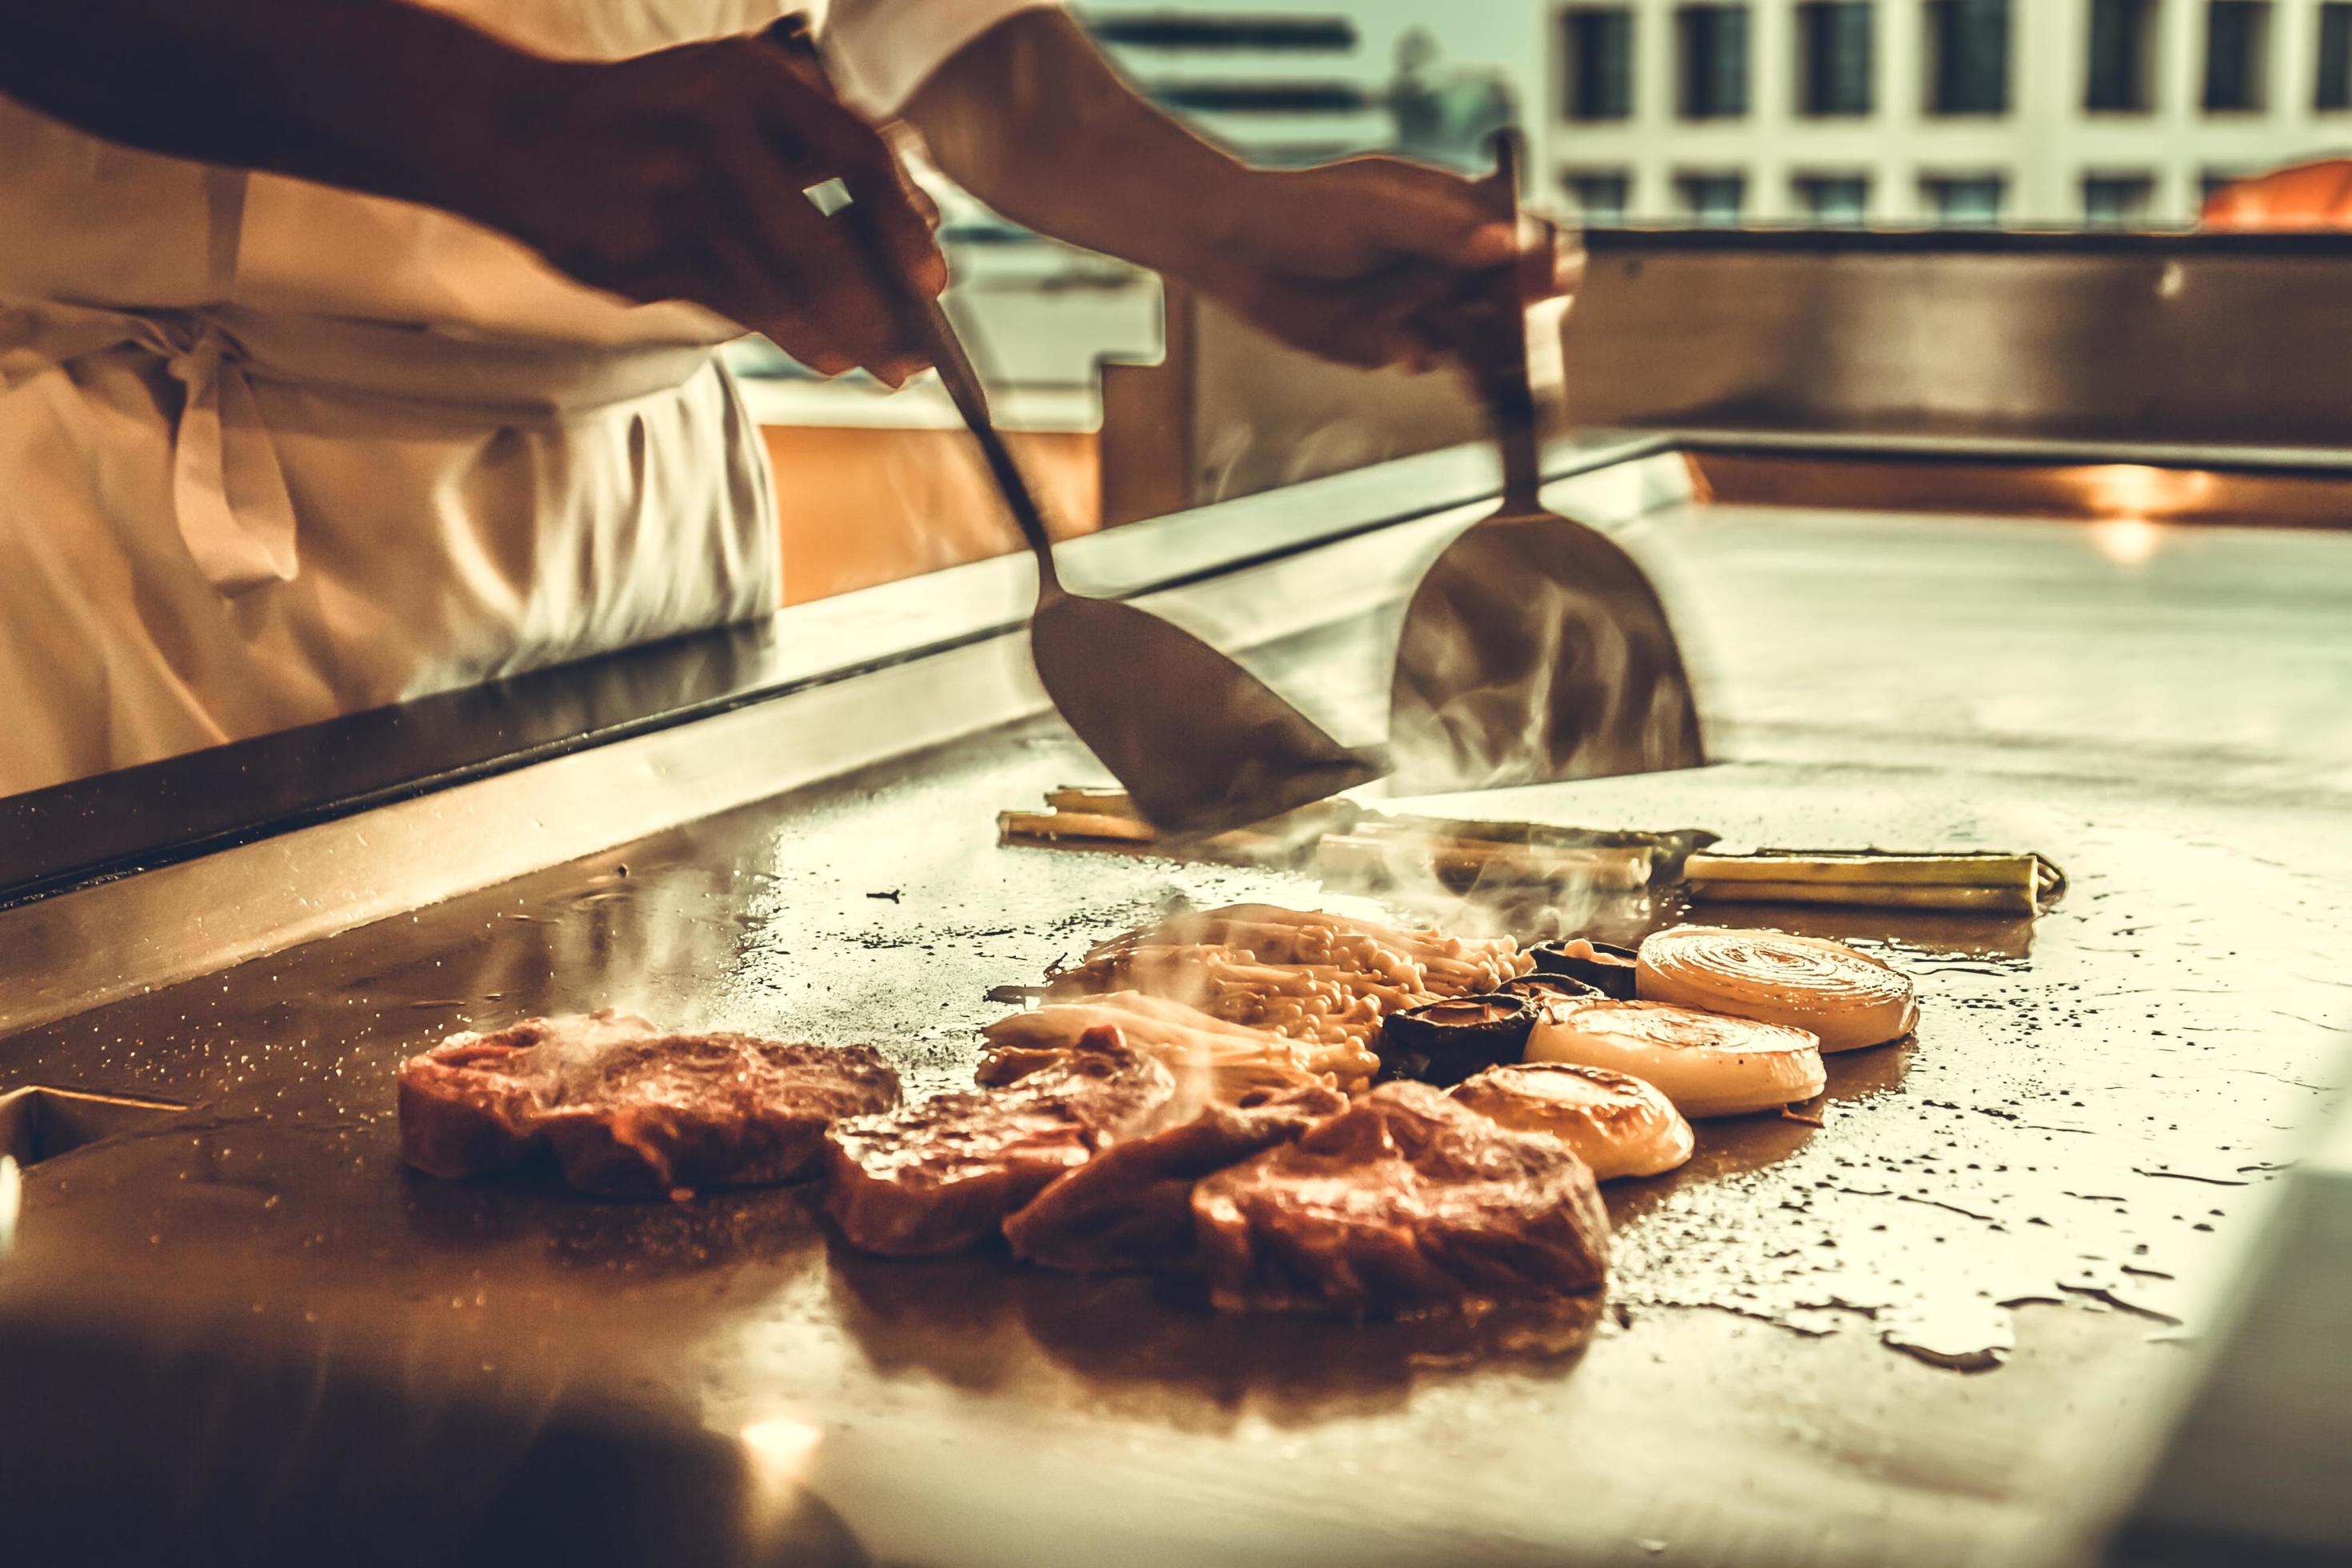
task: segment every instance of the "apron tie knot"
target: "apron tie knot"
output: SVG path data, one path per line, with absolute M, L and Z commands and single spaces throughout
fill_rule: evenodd
M 46 302 L 36 308 L 0 307 L 0 387 L 87 354 L 128 345 L 153 354 L 185 394 L 173 436 L 173 490 L 176 526 L 200 571 L 223 594 L 234 596 L 267 584 L 291 581 L 298 572 L 294 508 L 272 438 L 247 375 L 243 349 L 209 314 L 176 310 L 130 310 Z
M 222 593 L 234 596 L 269 584 L 291 581 L 298 572 L 293 507 L 277 452 L 235 344 L 213 321 L 200 315 L 158 314 L 149 319 L 156 328 L 166 372 L 186 390 L 173 445 L 173 497 L 179 530 L 201 571 Z

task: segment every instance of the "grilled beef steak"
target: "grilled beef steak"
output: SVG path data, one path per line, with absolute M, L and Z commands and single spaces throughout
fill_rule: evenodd
M 853 1247 L 896 1257 L 934 1254 L 967 1247 L 995 1233 L 1004 1219 L 1055 1177 L 1092 1158 L 1098 1150 L 1149 1126 L 1175 1092 L 1172 1076 L 1154 1057 L 1128 1046 L 1116 1028 L 1089 1029 L 1062 1060 L 996 1090 L 950 1093 L 891 1114 L 843 1121 L 829 1132 L 827 1208 Z
M 1399 1313 L 1484 1300 L 1597 1292 L 1605 1281 L 1608 1226 L 1590 1168 L 1549 1136 L 1509 1131 L 1424 1084 L 1398 1082 L 1379 1087 L 1297 1138 L 1200 1182 L 1191 1199 L 1197 1238 L 1219 1308 Z
M 1315 1121 L 1346 1108 L 1347 1099 L 1317 1083 L 1240 1105 L 1210 1103 L 1186 1121 L 1110 1148 L 1055 1180 L 1003 1224 L 1014 1255 L 1045 1267 L 1076 1273 L 1181 1267 L 1193 1253 L 1192 1189 L 1201 1179 L 1297 1135 Z
M 657 1197 L 679 1188 L 779 1183 L 802 1175 L 822 1152 L 824 1130 L 835 1118 L 887 1110 L 900 1100 L 898 1075 L 871 1047 L 786 1044 L 738 1034 L 669 1034 L 644 1019 L 608 1011 L 583 1018 L 531 1019 L 489 1034 L 458 1036 L 404 1064 L 398 1081 L 404 1159 L 419 1169 L 444 1176 L 468 1176 L 517 1164 L 542 1146 L 551 1147 L 566 1182 L 579 1190 L 614 1196 Z

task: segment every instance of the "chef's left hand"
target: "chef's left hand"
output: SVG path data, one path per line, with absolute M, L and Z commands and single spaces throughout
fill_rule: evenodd
M 1307 169 L 1252 172 L 1230 189 L 1221 213 L 1207 215 L 1206 241 L 1180 274 L 1277 338 L 1326 357 L 1367 368 L 1400 364 L 1423 369 L 1460 353 L 1463 338 L 1454 328 L 1459 301 L 1486 292 L 1500 268 L 1517 266 L 1525 296 L 1531 300 L 1572 291 L 1580 262 L 1573 247 L 1548 224 L 1529 219 L 1519 232 L 1495 216 L 1472 182 L 1445 171 L 1392 157 L 1367 156 Z

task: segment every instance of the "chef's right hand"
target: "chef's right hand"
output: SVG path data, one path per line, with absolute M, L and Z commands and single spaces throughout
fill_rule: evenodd
M 436 160 L 453 188 L 442 204 L 518 237 L 575 279 L 640 301 L 691 300 L 768 336 L 798 360 L 826 375 L 862 366 L 895 385 L 929 363 L 905 338 L 892 295 L 838 222 L 821 212 L 807 192 L 837 178 L 869 211 L 904 280 L 936 296 L 948 276 L 931 231 L 936 214 L 908 182 L 883 135 L 770 44 L 747 37 L 691 45 L 607 64 L 531 59 L 501 103 L 489 145 L 445 147 Z

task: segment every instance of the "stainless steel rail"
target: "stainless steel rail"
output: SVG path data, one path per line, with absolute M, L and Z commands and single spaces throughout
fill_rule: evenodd
M 1026 557 L 991 561 L 782 614 L 776 634 L 798 670 L 777 669 L 771 692 L 709 716 L 646 730 L 336 816 L 0 910 L 0 1036 L 498 882 L 709 816 L 1044 712 L 1046 707 L 1008 606 L 1032 591 Z M 1140 602 L 1244 655 L 1360 616 L 1406 593 L 1427 560 L 1475 515 L 1488 489 L 1480 462 L 1441 453 L 1393 466 L 1406 473 L 1360 472 L 1158 524 L 1139 525 L 1072 546 L 1070 570 L 1092 582 L 1141 586 Z M 1598 523 L 1622 522 L 1689 492 L 1685 465 L 1654 441 L 1622 441 L 1560 457 L 1565 502 Z M 1426 503 L 1442 493 L 1469 501 L 1439 509 Z
M 1581 426 L 1801 435 L 1945 437 L 2015 441 L 2347 450 L 2352 439 L 2352 245 L 2343 237 L 1867 234 L 1661 234 L 1595 233 L 1584 284 L 1565 330 L 1570 422 Z

